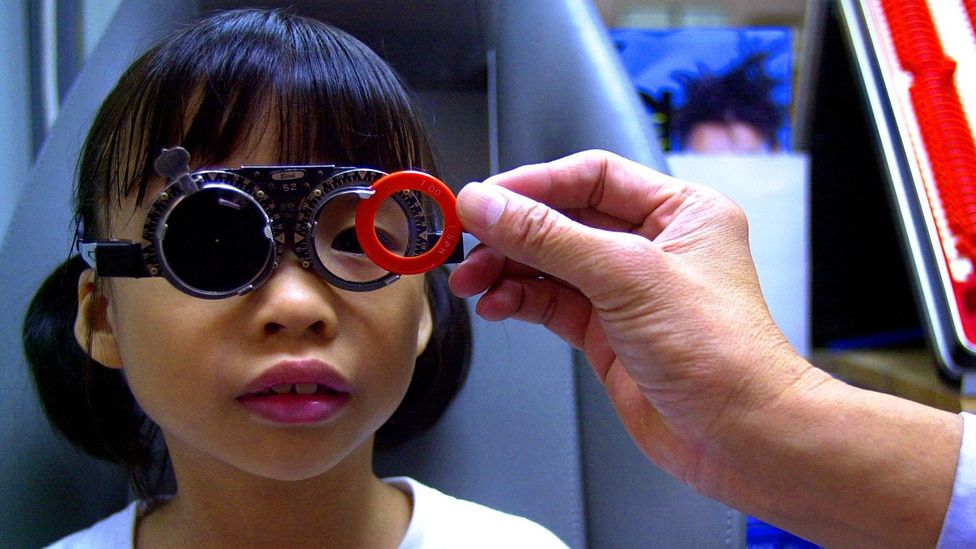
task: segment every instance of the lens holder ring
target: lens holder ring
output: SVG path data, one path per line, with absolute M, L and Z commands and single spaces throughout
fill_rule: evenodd
M 300 205 L 294 226 L 293 239 L 295 250 L 304 268 L 315 267 L 317 272 L 324 276 L 328 271 L 321 266 L 314 249 L 310 244 L 315 240 L 312 236 L 315 222 L 323 207 L 340 191 L 347 188 L 367 188 L 376 180 L 384 176 L 385 172 L 369 169 L 348 169 L 330 175 L 312 186 L 308 194 Z
M 295 249 L 303 267 L 313 269 L 330 284 L 343 290 L 362 292 L 376 290 L 387 286 L 401 278 L 397 273 L 388 273 L 376 279 L 359 282 L 347 280 L 336 275 L 324 265 L 315 249 L 315 224 L 323 209 L 333 200 L 342 195 L 370 192 L 370 185 L 388 174 L 382 171 L 363 168 L 353 168 L 333 174 L 314 186 L 308 196 L 301 204 L 295 225 L 294 237 Z
M 277 236 L 283 234 L 280 221 L 275 213 L 275 206 L 254 183 L 242 175 L 224 171 L 201 171 L 189 175 L 196 185 L 194 189 L 187 191 L 182 184 L 174 183 L 164 189 L 150 207 L 143 230 L 143 237 L 149 244 L 144 249 L 143 256 L 149 275 L 164 277 L 171 285 L 192 296 L 205 299 L 221 299 L 247 293 L 265 282 L 279 263 L 284 250 L 276 241 Z M 270 250 L 269 256 L 257 274 L 242 285 L 228 291 L 215 291 L 199 288 L 185 281 L 172 267 L 162 252 L 169 219 L 181 202 L 201 191 L 217 189 L 238 193 L 256 205 L 261 213 L 268 233 Z
M 321 260 L 318 253 L 311 251 L 316 249 L 316 234 L 315 225 L 318 221 L 312 221 L 307 237 L 303 241 L 306 245 L 305 249 L 314 270 L 331 284 L 342 289 L 354 291 L 369 291 L 388 286 L 400 278 L 399 274 L 389 272 L 375 279 L 366 281 L 351 281 L 338 276 L 325 266 Z M 369 191 L 368 187 L 350 186 L 337 189 L 324 196 L 315 209 L 312 219 L 317 220 L 323 210 L 331 201 L 346 195 L 360 196 L 360 193 Z

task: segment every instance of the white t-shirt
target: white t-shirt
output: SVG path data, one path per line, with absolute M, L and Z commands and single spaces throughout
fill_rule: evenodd
M 408 477 L 396 477 L 384 480 L 413 498 L 413 515 L 398 549 L 484 548 L 567 548 L 565 544 L 544 527 L 527 519 L 497 511 L 481 505 L 449 496 Z M 113 549 L 132 548 L 140 503 L 136 500 L 120 511 L 88 528 L 60 540 L 49 547 L 56 549 L 109 548 Z
M 971 548 L 976 546 L 976 415 L 968 413 L 961 414 L 964 420 L 963 435 L 952 494 L 937 548 L 944 549 Z
M 413 515 L 399 549 L 462 547 L 523 547 L 530 548 L 567 547 L 556 536 L 541 526 L 526 519 L 496 511 L 478 504 L 454 498 L 406 477 L 398 477 L 385 480 L 413 498 Z M 964 430 L 952 495 L 938 544 L 939 549 L 976 548 L 976 415 L 963 412 Z M 139 502 L 133 502 L 124 509 L 84 530 L 62 539 L 51 546 L 56 549 L 93 548 L 119 548 L 132 547 L 134 536 Z

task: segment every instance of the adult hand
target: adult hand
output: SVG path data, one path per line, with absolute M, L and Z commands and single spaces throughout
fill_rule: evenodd
M 879 401 L 836 381 L 798 356 L 772 321 L 762 296 L 749 250 L 747 224 L 743 212 L 727 198 L 707 188 L 679 180 L 603 151 L 589 151 L 544 164 L 523 167 L 465 187 L 460 193 L 458 210 L 465 228 L 482 242 L 452 274 L 453 292 L 465 297 L 484 292 L 475 309 L 486 320 L 513 318 L 542 324 L 584 353 L 633 439 L 652 462 L 705 494 L 819 540 L 877 542 L 876 534 L 932 542 L 945 510 L 958 441 L 958 419 L 951 415 L 920 414 L 911 404 L 895 399 Z M 867 463 L 891 468 L 898 457 L 934 440 L 946 443 L 929 461 L 944 476 L 921 492 L 912 478 L 879 481 L 876 493 L 864 495 L 872 481 L 862 481 Z M 888 413 L 924 418 L 929 429 L 912 424 L 923 436 L 865 448 L 865 436 L 883 427 L 897 432 L 909 425 L 869 425 L 862 429 L 844 426 L 850 436 L 828 448 L 823 440 L 836 437 L 838 422 L 870 413 L 881 417 Z M 905 523 L 899 504 L 919 510 L 917 496 L 928 500 L 930 510 Z M 856 497 L 840 490 L 858 481 L 865 485 Z M 902 537 L 904 529 L 925 534 L 917 538 Z M 828 459 L 823 450 L 848 452 Z M 800 490 L 812 495 L 806 500 L 795 495 Z M 835 521 L 856 523 L 840 529 Z M 821 480 L 835 490 L 821 490 Z
M 709 491 L 698 454 L 702 444 L 715 440 L 744 409 L 764 405 L 755 398 L 767 393 L 755 385 L 769 377 L 769 369 L 776 368 L 777 384 L 801 380 L 811 369 L 797 357 L 769 317 L 749 253 L 746 218 L 732 201 L 713 191 L 668 176 L 609 153 L 590 151 L 545 164 L 523 167 L 464 188 L 459 195 L 459 212 L 466 229 L 483 242 L 454 272 L 450 282 L 456 294 L 466 297 L 487 290 L 476 305 L 478 314 L 493 321 L 511 317 L 544 325 L 585 354 L 635 441 L 656 464 L 705 492 Z

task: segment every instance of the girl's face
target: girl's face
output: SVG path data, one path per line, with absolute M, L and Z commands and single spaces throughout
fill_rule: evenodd
M 180 292 L 162 278 L 102 280 L 103 293 L 94 292 L 90 272 L 83 276 L 79 292 L 82 312 L 87 298 L 97 304 L 91 317 L 81 313 L 77 327 L 80 336 L 89 325 L 93 333 L 91 356 L 106 366 L 121 368 L 139 404 L 161 428 L 177 469 L 184 456 L 193 462 L 226 465 L 263 477 L 282 480 L 308 479 L 330 470 L 355 451 L 368 457 L 373 434 L 394 412 L 407 391 L 416 358 L 425 347 L 432 328 L 422 276 L 407 276 L 385 288 L 370 292 L 347 292 L 331 286 L 312 271 L 301 268 L 290 249 L 267 283 L 245 296 L 216 300 L 197 299 Z M 131 201 L 110 215 L 112 237 L 140 241 L 150 199 L 139 209 Z M 273 164 L 270 146 L 260 145 L 250 154 L 235 155 L 222 165 Z

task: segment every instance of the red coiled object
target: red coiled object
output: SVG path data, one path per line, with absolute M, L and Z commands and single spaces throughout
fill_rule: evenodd
M 953 79 L 956 63 L 944 53 L 927 3 L 923 0 L 882 0 L 881 4 L 886 17 L 897 57 L 903 68 L 913 76 L 909 91 L 924 145 L 929 157 L 937 190 L 943 203 L 949 227 L 958 237 L 958 252 L 976 261 L 976 146 Z M 971 22 L 976 14 L 976 0 L 965 0 Z

